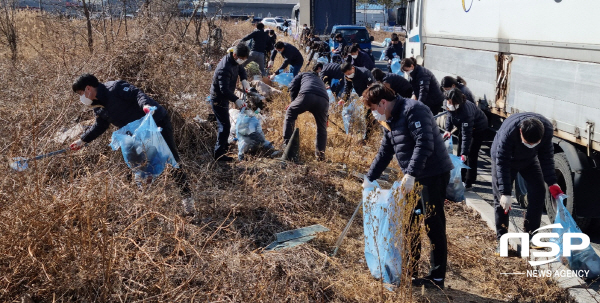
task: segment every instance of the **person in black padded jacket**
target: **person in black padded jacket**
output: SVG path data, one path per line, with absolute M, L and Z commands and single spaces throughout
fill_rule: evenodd
M 493 141 L 490 154 L 492 161 L 492 188 L 494 195 L 495 219 L 497 238 L 508 232 L 509 218 L 512 202 L 512 185 L 519 172 L 527 184 L 527 194 L 528 204 L 524 224 L 524 232 L 532 233 L 540 227 L 541 218 L 544 207 L 546 191 L 544 183 L 548 185 L 552 197 L 556 199 L 563 192 L 557 183 L 557 178 L 555 173 L 553 135 L 553 125 L 549 120 L 540 114 L 525 112 L 510 115 L 502 124 Z M 499 254 L 499 246 L 496 253 Z
M 381 83 L 374 83 L 363 93 L 363 101 L 366 106 L 371 109 L 378 120 L 384 123 L 384 135 L 377 155 L 365 177 L 364 188 L 373 187 L 372 182 L 379 177 L 395 155 L 403 174 L 402 187 L 405 193 L 413 189 L 415 182 L 420 183 L 423 187 L 422 195 L 428 213 L 425 218 L 427 233 L 432 245 L 431 266 L 430 274 L 426 277 L 413 280 L 415 286 L 439 287 L 443 288 L 447 263 L 447 250 L 446 223 L 444 209 L 444 203 L 446 196 L 446 189 L 453 167 L 443 141 L 440 131 L 430 110 L 423 103 L 396 95 L 392 89 Z M 420 257 L 420 238 L 411 243 L 412 250 L 416 252 L 413 259 L 414 263 L 407 265 L 414 268 Z M 418 204 L 417 209 L 422 209 L 422 204 Z
M 429 107 L 434 115 L 440 112 L 443 104 L 444 98 L 440 89 L 440 85 L 432 72 L 417 64 L 415 58 L 404 58 L 401 63 L 401 68 L 404 73 L 408 74 L 408 79 L 412 86 L 416 99 Z
M 475 98 L 471 91 L 466 85 L 466 81 L 462 78 L 458 76 L 456 78 L 449 76 L 447 76 L 443 78 L 442 77 L 441 86 L 442 91 L 447 91 L 452 89 L 453 88 L 459 88 L 465 97 L 467 101 L 469 101 L 475 103 Z
M 295 122 L 298 116 L 307 111 L 313 114 L 317 125 L 316 148 L 315 155 L 319 161 L 325 160 L 325 152 L 327 140 L 327 127 L 329 104 L 329 99 L 324 82 L 322 80 L 316 72 L 306 72 L 298 75 L 291 82 L 289 88 L 290 96 L 292 101 L 286 111 L 283 130 L 284 136 L 284 144 L 288 144 L 295 128 Z
M 462 144 L 459 153 L 462 160 L 470 169 L 462 171 L 466 176 L 466 181 L 463 174 L 466 185 L 466 189 L 470 190 L 477 177 L 477 170 L 478 156 L 484 137 L 484 132 L 488 126 L 488 122 L 487 118 L 481 109 L 471 102 L 466 102 L 466 98 L 457 87 L 445 92 L 445 97 L 449 114 L 445 122 L 445 132 L 443 138 L 448 140 L 451 136 L 451 132 L 454 127 L 459 128 L 462 138 Z

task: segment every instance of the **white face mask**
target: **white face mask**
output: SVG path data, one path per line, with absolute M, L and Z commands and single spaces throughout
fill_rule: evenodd
M 80 102 L 87 106 L 91 106 L 93 102 L 94 101 L 90 99 L 86 96 L 85 95 L 85 89 L 84 92 L 80 97 Z
M 533 144 L 529 144 L 523 141 L 522 142 L 525 146 L 529 148 L 533 148 L 540 144 L 540 142 Z
M 350 56 L 354 59 L 357 59 L 358 55 L 352 55 Z
M 387 119 L 385 115 L 379 113 L 379 112 L 375 110 L 376 111 L 372 111 L 372 113 L 375 119 L 379 121 L 383 122 L 387 121 Z
M 246 61 L 246 60 L 238 58 L 237 60 L 236 58 L 236 62 L 240 65 L 244 64 Z
M 352 74 L 345 76 L 350 79 L 354 78 L 355 74 L 356 73 L 352 73 Z
M 447 104 L 447 107 L 448 111 L 454 111 L 458 109 L 460 105 L 455 105 Z

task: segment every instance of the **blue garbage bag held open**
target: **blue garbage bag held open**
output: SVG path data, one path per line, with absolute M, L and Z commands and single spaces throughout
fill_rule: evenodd
M 366 130 L 366 126 L 364 105 L 360 102 L 360 98 L 356 92 L 353 89 L 347 103 L 344 106 L 342 110 L 342 116 L 345 130 L 346 134 L 357 133 L 364 134 Z
M 392 73 L 394 73 L 403 76 L 404 74 L 401 70 L 400 60 L 399 58 L 396 58 L 392 59 L 391 67 Z
M 166 142 L 161 134 L 161 128 L 158 128 L 152 116 L 157 107 L 150 107 L 151 111 L 140 119 L 132 122 L 114 132 L 113 132 L 110 145 L 113 150 L 121 149 L 125 161 L 137 176 L 144 178 L 152 177 L 156 178 L 164 171 L 166 164 L 170 164 L 174 167 L 179 167 L 173 155 Z
M 600 277 L 600 256 L 597 255 L 592 247 L 588 246 L 587 248 L 580 250 L 573 250 L 570 257 L 564 257 L 567 259 L 570 270 L 589 270 L 587 277 L 589 279 Z M 581 231 L 570 213 L 565 206 L 563 201 L 569 196 L 563 195 L 559 196 L 558 201 L 554 201 L 556 204 L 557 213 L 554 223 L 559 224 L 564 228 L 553 228 L 553 232 L 558 234 L 560 238 L 552 238 L 552 241 L 559 244 L 560 249 L 559 256 L 563 256 L 563 235 L 566 233 L 581 233 Z M 580 238 L 572 238 L 570 245 L 579 245 L 583 243 Z
M 327 93 L 329 98 L 329 101 L 330 105 L 335 105 L 336 101 L 335 97 L 331 89 L 327 89 Z
M 389 284 L 398 284 L 400 280 L 402 268 L 402 257 L 401 253 L 402 241 L 402 236 L 400 231 L 402 214 L 403 206 L 399 204 L 402 199 L 401 182 L 395 182 L 390 190 L 384 190 L 380 188 L 375 180 L 375 188 L 367 188 L 363 190 L 363 210 L 364 220 L 363 220 L 365 240 L 365 259 L 372 275 L 377 279 L 383 279 L 383 282 Z
M 235 126 L 236 128 L 236 134 L 238 145 L 238 159 L 243 161 L 244 154 L 248 153 L 255 152 L 261 148 L 272 149 L 275 147 L 267 140 L 265 138 L 259 118 L 251 111 L 244 107 L 240 112 L 237 118 Z
M 465 187 L 462 181 L 461 169 L 471 169 L 461 161 L 461 157 L 457 156 L 453 154 L 453 144 L 451 138 L 447 140 L 446 145 L 451 160 L 454 167 L 451 172 L 449 184 L 447 185 L 446 194 L 446 199 L 451 201 L 460 202 L 465 200 L 464 194 L 465 192 Z
M 324 56 L 321 56 L 317 58 L 317 63 L 321 63 L 325 64 L 329 63 L 329 59 L 328 58 Z
M 280 86 L 284 86 L 288 87 L 293 79 L 294 78 L 292 73 L 280 73 L 273 78 L 273 82 L 277 82 Z
M 391 38 L 385 38 L 382 44 L 383 49 L 384 48 L 388 46 L 389 46 L 389 45 L 391 42 Z

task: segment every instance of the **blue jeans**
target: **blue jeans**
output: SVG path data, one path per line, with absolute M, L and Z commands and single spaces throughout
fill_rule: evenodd
M 299 64 L 301 65 L 290 65 L 289 70 L 289 72 L 293 74 L 294 77 L 297 76 L 301 69 L 303 64 Z

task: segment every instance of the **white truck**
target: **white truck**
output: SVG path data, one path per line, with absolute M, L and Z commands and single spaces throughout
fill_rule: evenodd
M 589 229 L 592 218 L 600 218 L 600 19 L 597 14 L 600 10 L 600 1 L 525 0 L 408 0 L 406 23 L 408 34 L 405 50 L 407 58 L 413 56 L 440 79 L 446 75 L 460 76 L 466 80 L 479 104 L 487 110 L 493 127 L 497 128 L 508 115 L 520 112 L 536 112 L 548 118 L 554 124 L 555 164 L 559 184 L 568 196 L 566 206 L 583 230 Z M 526 191 L 521 182 L 516 182 L 515 191 L 520 202 L 526 204 Z M 546 210 L 552 221 L 555 215 L 555 209 L 547 193 Z

